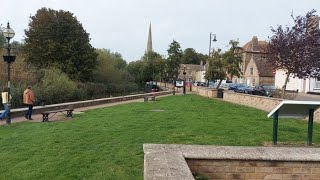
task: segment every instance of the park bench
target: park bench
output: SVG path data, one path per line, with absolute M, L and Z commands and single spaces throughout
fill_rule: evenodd
M 59 110 L 46 111 L 40 114 L 44 115 L 43 116 L 43 118 L 42 122 L 48 122 L 49 120 L 49 115 L 53 113 L 53 115 L 51 117 L 60 112 L 61 113 L 66 112 L 66 114 L 67 112 L 66 117 L 71 117 L 72 119 L 73 115 L 73 109 L 61 109 Z
M 155 97 L 157 96 L 153 95 L 151 96 L 145 96 L 144 98 L 144 102 L 148 102 L 148 98 L 149 99 L 153 101 L 155 101 Z

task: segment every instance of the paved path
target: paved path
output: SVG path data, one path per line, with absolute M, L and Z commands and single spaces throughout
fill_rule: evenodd
M 125 104 L 135 102 L 142 102 L 145 100 L 141 99 L 136 99 L 134 100 L 125 101 L 110 103 L 104 104 L 92 106 L 85 107 L 79 108 L 74 109 L 74 114 L 80 113 L 86 110 L 100 108 L 108 107 L 121 104 Z M 32 116 L 33 120 L 28 120 L 24 117 L 16 117 L 11 119 L 11 123 L 26 122 L 26 121 L 33 122 L 41 122 L 42 120 L 42 114 L 33 114 Z M 49 117 L 49 121 L 56 121 L 69 119 L 70 118 L 66 118 L 65 115 L 61 114 L 62 113 L 57 113 L 57 114 L 53 116 L 50 113 Z M 5 125 L 6 123 L 6 119 L 2 119 L 4 120 L 0 121 L 0 125 Z
M 297 97 L 293 100 L 302 101 L 320 101 L 320 95 L 313 94 L 299 93 L 298 93 Z

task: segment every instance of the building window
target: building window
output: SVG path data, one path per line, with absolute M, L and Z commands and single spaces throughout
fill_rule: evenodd
M 250 68 L 250 75 L 253 75 L 253 68 Z
M 252 86 L 255 86 L 255 78 L 253 78 L 252 81 Z
M 320 89 L 320 77 L 317 77 L 315 80 L 315 84 L 314 89 Z

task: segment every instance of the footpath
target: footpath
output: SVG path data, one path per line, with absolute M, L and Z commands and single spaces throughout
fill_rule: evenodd
M 99 108 L 103 108 L 117 105 L 121 104 L 125 104 L 135 102 L 142 102 L 145 100 L 143 99 L 135 99 L 133 100 L 123 101 L 110 103 L 98 105 L 83 107 L 74 109 L 73 114 L 82 113 L 82 112 L 87 110 Z M 16 123 L 29 121 L 27 122 L 42 122 L 42 114 L 33 114 L 32 117 L 33 120 L 28 120 L 23 116 L 22 116 L 11 118 L 11 123 Z M 49 117 L 49 121 L 57 121 L 66 120 L 70 120 L 70 118 L 66 118 L 64 114 L 60 113 L 58 113 L 53 116 L 52 115 L 54 114 L 50 114 Z M 4 120 L 0 121 L 0 125 L 6 125 L 6 119 L 2 119 Z

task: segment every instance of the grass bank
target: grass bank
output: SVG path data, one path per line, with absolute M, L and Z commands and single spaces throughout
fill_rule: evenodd
M 272 142 L 272 119 L 266 119 L 267 113 L 262 111 L 220 101 L 212 100 L 194 95 L 162 97 L 156 102 L 125 104 L 102 109 L 91 110 L 75 116 L 74 120 L 45 123 L 19 123 L 0 127 L 0 179 L 143 179 L 143 153 L 142 144 L 147 143 L 163 143 L 221 145 L 244 146 L 259 146 Z M 305 143 L 307 136 L 307 122 L 299 120 L 283 120 L 279 119 L 279 142 L 300 143 Z M 320 143 L 320 125 L 315 123 L 313 141 L 318 144 Z

